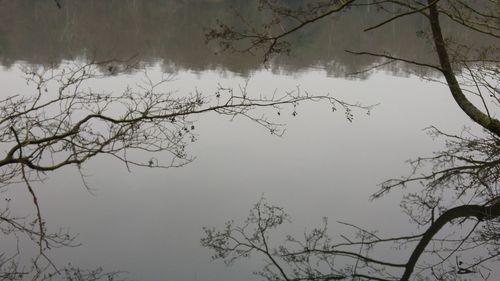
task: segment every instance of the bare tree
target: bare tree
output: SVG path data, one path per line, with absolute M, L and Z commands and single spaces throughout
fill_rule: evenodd
M 498 24 L 500 19 L 498 1 L 463 1 L 447 0 L 409 1 L 335 1 L 311 1 L 306 4 L 288 4 L 284 1 L 261 0 L 258 7 L 270 16 L 266 24 L 253 24 L 242 16 L 243 28 L 235 28 L 222 22 L 207 33 L 207 40 L 217 40 L 224 49 L 247 52 L 261 51 L 265 62 L 269 61 L 274 54 L 289 54 L 294 46 L 286 39 L 292 34 L 325 18 L 359 7 L 373 6 L 389 15 L 386 20 L 364 28 L 364 33 L 377 29 L 401 18 L 418 14 L 428 20 L 428 30 L 423 32 L 423 40 L 428 40 L 435 50 L 437 61 L 432 63 L 370 51 L 347 51 L 355 55 L 365 55 L 379 57 L 381 61 L 370 69 L 396 62 L 401 62 L 429 68 L 442 75 L 454 100 L 466 115 L 484 131 L 477 136 L 468 129 L 458 134 L 450 134 L 433 127 L 427 129 L 432 136 L 446 139 L 446 148 L 429 157 L 419 158 L 411 162 L 413 172 L 406 177 L 385 181 L 371 199 L 377 199 L 397 187 L 421 185 L 421 189 L 407 193 L 402 202 L 403 209 L 413 221 L 427 230 L 420 233 L 384 238 L 371 231 L 354 226 L 356 239 L 341 235 L 343 241 L 338 243 L 328 235 L 326 225 L 306 234 L 302 240 L 287 236 L 282 244 L 273 247 L 269 241 L 270 232 L 287 220 L 288 216 L 282 209 L 259 202 L 243 225 L 228 223 L 224 230 L 207 229 L 202 244 L 215 252 L 214 258 L 220 258 L 230 262 L 255 252 L 263 255 L 269 263 L 260 274 L 268 280 L 426 280 L 455 280 L 464 275 L 475 274 L 476 278 L 489 279 L 488 271 L 500 260 L 499 218 L 500 214 L 499 186 L 500 170 L 500 121 L 496 118 L 500 104 L 498 46 L 494 45 L 482 49 L 464 45 L 444 34 L 440 21 L 443 17 L 460 28 L 498 40 L 500 35 Z M 379 248 L 389 244 L 411 248 L 404 262 L 373 258 Z
M 351 232 L 333 236 L 329 234 L 326 217 L 322 226 L 305 233 L 302 238 L 287 234 L 284 238 L 277 229 L 284 223 L 290 222 L 290 217 L 282 208 L 267 204 L 263 199 L 255 205 L 247 219 L 240 224 L 229 220 L 222 229 L 204 228 L 205 236 L 200 242 L 213 252 L 213 259 L 222 259 L 228 266 L 239 260 L 253 256 L 267 263 L 256 274 L 267 280 L 418 280 L 460 280 L 463 275 L 468 281 L 472 273 L 476 279 L 490 280 L 490 272 L 500 260 L 500 250 L 498 238 L 500 207 L 499 203 L 461 205 L 438 212 L 437 220 L 433 215 L 428 215 L 427 210 L 412 214 L 414 219 L 423 218 L 428 221 L 422 225 L 429 227 L 421 233 L 411 233 L 394 237 L 385 237 L 374 230 L 369 230 L 344 222 L 337 223 L 352 228 Z M 427 198 L 415 197 L 408 195 L 406 201 L 428 206 L 434 202 Z M 445 235 L 437 235 L 441 229 L 446 229 Z M 402 255 L 409 255 L 405 263 Z M 436 206 L 429 206 L 434 213 Z M 408 210 L 416 211 L 415 207 Z M 380 251 L 386 253 L 381 256 Z
M 50 280 L 58 278 L 68 280 L 98 280 L 115 277 L 117 273 L 105 273 L 101 270 L 87 271 L 72 267 L 62 270 L 52 262 L 47 253 L 51 248 L 79 246 L 74 237 L 66 230 L 51 232 L 43 217 L 42 204 L 38 199 L 34 186 L 40 183 L 51 172 L 67 166 L 73 166 L 79 170 L 86 185 L 82 169 L 89 160 L 98 155 L 107 155 L 123 163 L 126 167 L 167 168 L 184 166 L 194 159 L 187 152 L 188 144 L 197 140 L 194 116 L 212 112 L 233 118 L 243 117 L 260 126 L 272 134 L 280 136 L 283 132 L 283 125 L 272 120 L 269 116 L 277 117 L 276 112 L 286 112 L 286 107 L 290 108 L 290 113 L 295 116 L 297 103 L 308 101 L 321 101 L 329 103 L 333 108 L 343 108 L 348 119 L 352 118 L 352 109 L 370 110 L 370 106 L 347 103 L 330 96 L 313 95 L 297 90 L 255 97 L 247 91 L 246 84 L 236 90 L 219 85 L 217 91 L 208 95 L 197 91 L 187 94 L 165 91 L 165 83 L 171 80 L 172 75 L 165 75 L 156 81 L 150 78 L 147 71 L 143 71 L 144 79 L 136 86 L 128 86 L 123 92 L 117 93 L 92 88 L 92 81 L 109 77 L 123 71 L 137 71 L 129 61 L 77 61 L 65 63 L 54 68 L 38 67 L 24 67 L 26 82 L 34 89 L 33 94 L 8 96 L 0 101 L 0 143 L 4 152 L 0 159 L 0 174 L 1 192 L 13 187 L 24 186 L 32 198 L 34 208 L 33 217 L 19 217 L 12 213 L 11 205 L 17 202 L 5 197 L 0 212 L 0 229 L 5 240 L 10 238 L 19 243 L 30 240 L 36 245 L 37 253 L 28 265 L 21 264 L 19 259 L 23 254 L 19 247 L 10 252 L 0 249 L 0 280 Z M 133 157 L 129 156 L 131 151 L 141 151 Z
M 399 58 L 389 54 L 348 50 L 351 54 L 375 56 L 385 60 L 382 65 L 393 62 L 402 62 L 430 68 L 441 73 L 444 77 L 453 97 L 462 110 L 475 122 L 500 137 L 500 121 L 490 114 L 489 104 L 485 99 L 491 98 L 498 103 L 499 95 L 497 85 L 498 81 L 497 66 L 499 61 L 498 54 L 498 47 L 493 45 L 487 48 L 475 49 L 471 46 L 464 46 L 450 38 L 444 38 L 440 22 L 440 15 L 446 16 L 460 27 L 495 38 L 500 38 L 498 26 L 499 17 L 498 12 L 498 3 L 494 1 L 474 1 L 470 3 L 463 1 L 430 0 L 425 3 L 418 1 L 379 1 L 331 0 L 311 1 L 302 5 L 287 5 L 285 1 L 263 0 L 258 2 L 260 10 L 268 14 L 269 21 L 262 23 L 253 23 L 241 16 L 244 28 L 236 29 L 219 20 L 218 26 L 208 30 L 206 37 L 208 41 L 216 40 L 223 49 L 241 52 L 251 52 L 262 51 L 264 63 L 268 61 L 273 55 L 290 53 L 292 46 L 286 38 L 306 27 L 315 24 L 325 18 L 359 6 L 373 6 L 388 13 L 391 17 L 381 22 L 364 28 L 364 32 L 369 32 L 404 17 L 416 14 L 423 16 L 428 20 L 429 28 L 427 34 L 435 50 L 438 59 L 437 64 L 416 61 L 409 58 Z M 479 96 L 483 102 L 484 112 L 474 105 L 465 94 L 471 94 Z M 468 76 L 458 80 L 457 70 L 465 70 L 460 75 Z

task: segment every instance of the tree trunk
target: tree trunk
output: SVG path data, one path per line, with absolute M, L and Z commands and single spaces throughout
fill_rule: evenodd
M 497 136 L 500 137 L 500 121 L 487 115 L 480 110 L 469 101 L 462 91 L 458 82 L 453 72 L 449 57 L 443 37 L 439 20 L 439 13 L 436 4 L 429 7 L 430 12 L 429 17 L 432 31 L 433 39 L 440 63 L 443 75 L 444 75 L 452 95 L 455 100 L 460 107 L 472 120 Z M 434 0 L 428 0 L 430 5 Z

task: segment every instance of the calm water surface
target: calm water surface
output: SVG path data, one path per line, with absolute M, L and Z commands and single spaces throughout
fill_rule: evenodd
M 197 159 L 185 167 L 165 170 L 136 168 L 129 173 L 124 165 L 106 157 L 97 157 L 86 164 L 84 171 L 93 194 L 86 190 L 75 168 L 66 168 L 51 174 L 45 182 L 35 184 L 44 215 L 50 227 L 69 227 L 73 233 L 79 233 L 80 247 L 53 250 L 49 255 L 61 263 L 70 262 L 86 269 L 101 266 L 108 270 L 126 270 L 132 280 L 250 280 L 260 261 L 241 262 L 232 267 L 211 261 L 209 251 L 199 246 L 203 226 L 220 226 L 228 219 L 242 220 L 253 204 L 264 194 L 268 201 L 285 207 L 294 220 L 288 231 L 298 234 L 321 222 L 321 217 L 350 222 L 393 235 L 414 231 L 399 207 L 400 194 L 396 192 L 371 203 L 369 197 L 383 180 L 404 175 L 410 170 L 404 160 L 428 154 L 442 147 L 442 143 L 432 140 L 422 129 L 431 125 L 454 132 L 471 123 L 453 102 L 445 86 L 422 80 L 413 74 L 423 70 L 394 67 L 356 79 L 341 78 L 349 71 L 365 67 L 374 61 L 368 58 L 356 58 L 337 51 L 345 49 L 344 44 L 360 48 L 371 42 L 369 38 L 351 36 L 350 25 L 339 29 L 334 22 L 318 29 L 300 43 L 297 53 L 290 58 L 278 58 L 269 69 L 262 68 L 258 58 L 229 54 L 213 55 L 214 46 L 203 44 L 202 27 L 224 13 L 218 1 L 115 1 L 70 2 L 59 12 L 50 1 L 0 1 L 0 49 L 2 97 L 19 92 L 28 92 L 20 70 L 23 65 L 56 65 L 62 61 L 93 56 L 120 58 L 137 55 L 152 76 L 167 72 L 175 74 L 175 79 L 164 86 L 184 94 L 198 90 L 211 95 L 219 84 L 236 88 L 248 81 L 249 93 L 257 95 L 300 88 L 315 94 L 330 94 L 348 101 L 369 104 L 380 103 L 369 116 L 357 112 L 352 123 L 347 121 L 341 112 L 332 113 L 327 104 L 300 104 L 296 118 L 289 111 L 279 116 L 272 111 L 267 112 L 277 121 L 287 123 L 287 130 L 283 138 L 273 136 L 257 125 L 241 118 L 231 121 L 226 117 L 210 113 L 197 117 L 196 131 L 199 140 L 189 145 L 188 152 Z M 397 53 L 430 60 L 427 48 L 415 46 L 416 34 L 411 32 L 407 39 L 388 46 L 383 37 L 373 48 L 388 48 Z M 141 80 L 143 72 L 134 72 L 99 81 L 92 87 L 116 92 Z M 8 190 L 19 198 L 19 211 L 30 213 L 32 207 L 24 191 Z M 353 21 L 373 21 L 366 11 L 357 13 Z M 396 26 L 382 33 L 392 38 L 402 26 Z M 418 30 L 420 19 L 410 19 L 407 24 Z M 193 16 L 189 13 L 199 13 L 205 17 Z M 245 6 L 245 1 L 236 1 L 238 5 Z M 332 223 L 333 237 L 337 227 Z

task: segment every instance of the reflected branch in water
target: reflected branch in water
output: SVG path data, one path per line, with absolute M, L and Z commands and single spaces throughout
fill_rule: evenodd
M 243 228 L 231 222 L 226 225 L 225 232 L 207 228 L 202 244 L 216 253 L 215 259 L 232 260 L 239 259 L 241 252 L 248 256 L 251 251 L 280 260 L 280 268 L 277 262 L 269 262 L 259 274 L 269 280 L 356 280 L 360 279 L 377 280 L 420 280 L 432 277 L 438 280 L 454 280 L 465 274 L 475 274 L 485 276 L 481 271 L 490 271 L 484 264 L 498 262 L 500 247 L 498 236 L 500 211 L 499 197 L 500 169 L 500 122 L 492 111 L 498 110 L 498 49 L 494 44 L 484 47 L 468 46 L 456 40 L 441 25 L 440 14 L 447 16 L 461 28 L 470 29 L 493 40 L 498 37 L 497 23 L 499 19 L 497 3 L 489 2 L 469 5 L 462 1 L 430 0 L 415 8 L 412 1 L 316 1 L 312 4 L 295 5 L 281 1 L 262 1 L 265 11 L 270 14 L 270 22 L 239 34 L 240 27 L 235 25 L 218 25 L 209 35 L 213 39 L 219 39 L 226 47 L 248 39 L 251 48 L 259 47 L 265 49 L 263 60 L 267 61 L 270 54 L 277 55 L 282 51 L 273 46 L 286 46 L 285 54 L 295 46 L 283 38 L 293 33 L 297 33 L 307 25 L 317 25 L 316 20 L 323 19 L 323 13 L 346 3 L 337 13 L 358 6 L 374 6 L 389 14 L 389 18 L 364 29 L 369 30 L 379 29 L 414 14 L 423 14 L 428 22 L 428 44 L 433 47 L 439 63 L 431 63 L 418 59 L 409 59 L 386 52 L 367 51 L 350 53 L 356 55 L 367 55 L 393 61 L 399 61 L 436 70 L 443 75 L 450 93 L 457 105 L 484 132 L 478 137 L 466 130 L 459 135 L 448 134 L 434 127 L 429 130 L 432 135 L 446 138 L 446 148 L 429 157 L 423 157 L 411 162 L 413 170 L 409 176 L 384 182 L 371 199 L 378 198 L 397 187 L 415 184 L 424 188 L 405 195 L 402 202 L 403 209 L 416 224 L 427 229 L 418 234 L 388 239 L 381 238 L 373 232 L 357 227 L 354 235 L 358 240 L 342 235 L 346 243 L 336 244 L 326 231 L 326 225 L 307 234 L 301 240 L 288 236 L 274 248 L 262 247 L 263 239 L 256 239 L 255 233 L 267 233 L 261 237 L 271 236 L 270 229 L 261 226 L 262 222 L 248 219 Z M 410 249 L 406 263 L 399 263 L 371 257 L 380 251 L 380 245 L 390 241 L 400 249 L 402 245 Z M 299 25 L 292 23 L 288 29 L 280 30 L 280 25 L 299 17 Z M 283 222 L 284 212 L 269 220 Z M 460 232 L 461 227 L 471 228 L 465 235 Z M 250 212 L 260 212 L 260 203 Z M 481 107 L 476 106 L 475 98 L 479 99 Z M 323 5 L 319 11 L 314 8 Z M 271 208 L 264 204 L 264 210 Z M 438 237 L 444 232 L 445 238 Z M 488 101 L 484 93 L 489 93 Z
M 64 61 L 79 58 L 117 59 L 138 55 L 138 60 L 150 65 L 160 61 L 165 69 L 176 68 L 198 71 L 206 69 L 227 70 L 248 76 L 255 70 L 262 68 L 261 62 L 255 56 L 238 53 L 222 52 L 217 40 L 205 45 L 204 28 L 216 27 L 217 18 L 230 27 L 242 27 L 241 17 L 251 26 L 258 28 L 260 24 L 267 23 L 272 24 L 271 6 L 282 13 L 281 25 L 273 25 L 271 37 L 293 26 L 313 19 L 309 11 L 319 14 L 331 11 L 337 1 L 308 1 L 309 7 L 303 7 L 296 0 L 262 4 L 265 11 L 261 13 L 254 2 L 237 0 L 169 1 L 91 0 L 85 2 L 65 1 L 61 10 L 51 1 L 34 2 L 29 0 L 0 2 L 0 23 L 9 29 L 0 29 L 0 63 L 8 68 L 18 61 L 31 64 L 56 65 Z M 344 53 L 344 49 L 357 50 L 369 44 L 371 51 L 388 53 L 394 56 L 434 64 L 436 60 L 426 39 L 426 16 L 414 15 L 406 16 L 370 32 L 362 32 L 363 28 L 385 20 L 399 11 L 389 5 L 357 0 L 342 11 L 321 19 L 318 23 L 285 37 L 290 44 L 290 56 L 274 57 L 268 64 L 276 72 L 301 72 L 314 67 L 325 69 L 331 76 L 345 76 L 345 72 L 354 72 L 379 62 L 374 57 L 357 57 Z M 466 32 L 446 23 L 448 32 L 465 46 L 484 47 L 496 44 L 492 39 L 477 36 L 477 32 Z M 430 72 L 409 66 L 397 65 L 385 69 L 399 75 L 409 72 L 426 73 Z M 406 12 L 423 8 L 410 1 L 397 1 Z M 486 9 L 476 11 L 486 15 L 492 14 Z M 460 8 L 464 3 L 448 2 Z M 442 13 L 452 8 L 444 6 Z M 470 12 L 471 16 L 478 17 L 475 13 Z M 235 9 L 241 16 L 235 16 Z M 239 43 L 241 48 L 249 47 Z
M 174 78 L 169 74 L 154 80 L 144 69 L 144 78 L 135 86 L 127 86 L 120 92 L 97 90 L 93 83 L 101 79 L 118 76 L 120 71 L 130 72 L 134 67 L 121 61 L 106 60 L 102 61 L 73 61 L 62 64 L 57 69 L 41 67 L 25 67 L 24 72 L 27 83 L 33 90 L 30 94 L 10 96 L 0 101 L 0 142 L 5 151 L 0 160 L 0 179 L 4 192 L 21 184 L 26 186 L 35 207 L 34 218 L 13 216 L 10 199 L 0 215 L 0 225 L 3 235 L 23 244 L 26 237 L 33 242 L 38 249 L 32 260 L 26 265 L 19 260 L 20 253 L 7 258 L 7 250 L 1 250 L 6 260 L 0 272 L 14 276 L 18 268 L 30 267 L 21 279 L 44 280 L 63 277 L 65 273 L 49 258 L 48 253 L 53 248 L 78 246 L 74 237 L 66 231 L 52 232 L 42 214 L 43 203 L 37 197 L 34 184 L 43 181 L 52 172 L 67 167 L 77 168 L 86 186 L 83 170 L 90 160 L 98 156 L 109 156 L 122 162 L 129 171 L 132 167 L 155 168 L 170 168 L 184 166 L 193 160 L 188 151 L 188 144 L 197 140 L 195 119 L 204 114 L 214 113 L 231 118 L 244 117 L 274 135 L 282 136 L 285 124 L 277 121 L 276 112 L 285 112 L 287 108 L 293 111 L 292 115 L 297 115 L 297 105 L 306 102 L 319 102 L 343 110 L 347 119 L 352 121 L 354 110 L 369 112 L 373 107 L 344 101 L 328 95 L 312 95 L 298 87 L 291 91 L 276 91 L 269 95 L 256 95 L 248 90 L 247 83 L 236 89 L 219 85 L 214 93 L 207 95 L 197 90 L 192 93 L 184 94 L 169 90 L 167 83 Z M 68 270 L 83 280 L 98 280 L 114 274 L 74 269 Z
M 287 235 L 284 240 L 277 229 L 284 223 L 290 222 L 290 217 L 282 208 L 269 205 L 262 199 L 252 209 L 248 218 L 240 225 L 232 221 L 227 222 L 224 229 L 204 228 L 205 236 L 201 241 L 202 245 L 212 251 L 214 260 L 220 259 L 229 264 L 250 256 L 259 256 L 268 263 L 256 274 L 268 280 L 349 280 L 358 278 L 370 280 L 406 280 L 424 278 L 432 275 L 438 280 L 455 280 L 461 275 L 479 273 L 483 274 L 488 270 L 487 264 L 494 265 L 499 259 L 500 251 L 496 238 L 487 237 L 481 229 L 489 228 L 498 222 L 500 215 L 500 206 L 498 202 L 488 205 L 464 205 L 446 210 L 436 220 L 431 222 L 424 233 L 397 237 L 384 238 L 374 232 L 349 224 L 355 231 L 352 238 L 342 234 L 343 242 L 339 242 L 328 234 L 327 221 L 320 227 L 305 233 L 302 239 Z M 394 250 L 411 249 L 408 260 L 405 264 L 372 257 L 379 251 L 390 249 Z M 437 234 L 447 225 L 461 228 L 464 221 L 456 222 L 460 219 L 472 219 L 473 227 L 465 236 L 458 235 L 455 239 L 451 234 L 447 234 L 445 239 L 438 238 Z M 485 253 L 478 250 L 488 244 L 492 247 Z M 427 263 L 417 266 L 417 261 L 425 259 Z M 438 255 L 440 259 L 435 259 L 431 255 Z M 281 239 L 283 242 L 270 243 Z M 468 256 L 471 261 L 465 262 Z

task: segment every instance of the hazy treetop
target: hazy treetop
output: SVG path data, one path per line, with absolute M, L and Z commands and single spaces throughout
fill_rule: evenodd
M 57 65 L 63 60 L 71 60 L 81 57 L 89 57 L 99 59 L 125 59 L 133 56 L 145 63 L 161 62 L 164 68 L 185 69 L 197 71 L 208 69 L 222 69 L 245 74 L 262 67 L 260 57 L 225 52 L 217 54 L 217 45 L 205 42 L 204 30 L 215 24 L 216 18 L 235 25 L 242 24 L 233 9 L 245 12 L 245 17 L 257 23 L 266 15 L 258 12 L 253 1 L 233 0 L 173 0 L 165 1 L 153 0 L 61 1 L 61 10 L 50 0 L 33 1 L 21 0 L 17 1 L 0 1 L 0 64 L 8 67 L 20 61 L 30 64 Z M 339 76 L 355 71 L 374 63 L 376 58 L 364 56 L 354 56 L 344 52 L 345 49 L 358 50 L 386 51 L 398 56 L 421 61 L 431 61 L 434 55 L 422 32 L 427 29 L 426 22 L 417 16 L 408 17 L 373 32 L 362 32 L 363 28 L 385 16 L 373 8 L 359 7 L 301 31 L 291 41 L 295 44 L 291 57 L 280 56 L 273 61 L 272 66 L 276 71 L 295 72 L 314 67 L 324 68 L 330 75 Z M 478 42 L 489 43 L 470 34 L 453 30 L 454 37 L 470 43 Z M 401 65 L 393 65 L 391 71 L 402 73 Z

